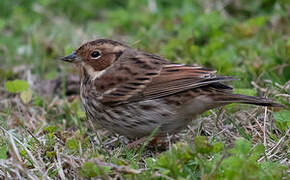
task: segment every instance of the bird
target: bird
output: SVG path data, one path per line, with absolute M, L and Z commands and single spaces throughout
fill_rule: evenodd
M 187 127 L 187 125 L 199 115 L 208 110 L 233 103 L 240 103 L 274 107 L 282 107 L 284 106 L 271 100 L 265 98 L 232 93 L 234 88 L 224 83 L 238 79 L 228 76 L 218 75 L 215 70 L 195 65 L 177 64 L 159 56 L 132 48 L 124 43 L 118 41 L 107 39 L 96 39 L 85 43 L 76 49 L 70 54 L 60 59 L 64 61 L 76 64 L 79 69 L 80 75 L 80 98 L 87 118 L 91 123 L 100 125 L 111 132 L 130 138 L 136 139 L 148 136 L 155 130 L 156 136 L 165 136 L 168 134 L 174 134 Z

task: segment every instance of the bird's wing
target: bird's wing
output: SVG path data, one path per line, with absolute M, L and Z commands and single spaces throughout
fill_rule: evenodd
M 160 74 L 152 79 L 151 83 L 149 83 L 143 91 L 131 99 L 132 100 L 137 101 L 143 99 L 153 99 L 170 95 L 184 91 L 204 86 L 210 85 L 209 87 L 222 91 L 228 91 L 233 89 L 228 86 L 221 83 L 221 82 L 234 80 L 234 78 L 227 76 L 217 76 L 213 70 L 196 66 L 191 66 L 176 64 L 170 64 L 168 65 L 164 65 Z
M 106 69 L 105 69 L 101 76 L 95 79 L 94 82 L 96 90 L 99 94 L 101 94 L 98 98 L 101 102 L 111 104 L 118 104 L 127 102 L 133 97 L 140 93 L 146 88 L 149 83 L 151 83 L 153 78 L 159 75 L 162 69 L 163 64 L 168 64 L 169 62 L 157 56 L 148 54 L 134 50 L 135 49 L 128 49 L 120 56 L 115 63 Z
M 213 70 L 196 66 L 183 65 L 179 64 L 172 64 L 165 60 L 157 56 L 133 50 L 131 50 L 122 54 L 117 62 L 106 70 L 99 78 L 95 79 L 95 84 L 96 90 L 102 94 L 98 99 L 104 103 L 115 105 L 151 99 L 161 98 L 162 97 L 167 96 L 184 91 L 211 84 L 216 88 L 217 87 L 223 90 L 230 90 L 231 88 L 219 82 L 230 81 L 234 79 L 232 77 L 224 76 L 217 76 Z

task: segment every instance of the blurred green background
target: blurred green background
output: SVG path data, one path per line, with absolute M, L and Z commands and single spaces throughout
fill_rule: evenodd
M 244 88 L 252 87 L 249 82 L 268 79 L 283 84 L 290 79 L 290 45 L 289 0 L 261 0 L 257 1 L 247 0 L 230 1 L 226 0 L 186 0 L 182 1 L 154 0 L 117 0 L 113 1 L 101 0 L 89 0 L 85 1 L 73 0 L 0 0 L 0 58 L 1 64 L 0 73 L 1 79 L 7 80 L 16 78 L 11 71 L 12 67 L 18 66 L 23 64 L 32 69 L 32 73 L 36 74 L 45 79 L 52 79 L 57 76 L 60 71 L 58 58 L 65 55 L 85 41 L 100 37 L 110 38 L 123 41 L 136 48 L 163 56 L 173 62 L 193 64 L 195 63 L 216 69 L 220 73 L 238 77 L 242 81 L 235 82 L 234 86 Z

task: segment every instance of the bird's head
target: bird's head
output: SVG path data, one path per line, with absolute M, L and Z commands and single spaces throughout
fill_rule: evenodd
M 88 42 L 82 45 L 73 52 L 70 54 L 62 58 L 62 60 L 67 62 L 74 63 L 78 64 L 82 66 L 89 72 L 99 72 L 105 69 L 114 63 L 122 54 L 125 50 L 129 48 L 128 46 L 116 41 L 105 39 L 96 39 L 96 40 Z

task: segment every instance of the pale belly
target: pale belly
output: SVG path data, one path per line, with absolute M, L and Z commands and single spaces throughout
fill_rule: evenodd
M 204 111 L 204 108 L 200 107 L 201 103 L 200 101 L 195 101 L 191 103 L 193 105 L 186 105 L 186 107 L 176 107 L 171 105 L 167 105 L 162 99 L 158 99 L 154 100 L 149 100 L 118 106 L 112 107 L 103 105 L 99 102 L 95 100 L 92 100 L 85 102 L 87 100 L 83 100 L 84 107 L 86 112 L 87 118 L 94 124 L 96 123 L 100 125 L 104 128 L 108 130 L 130 138 L 139 138 L 150 135 L 153 131 L 157 128 L 156 134 L 163 135 L 175 133 L 186 127 L 189 122 L 198 114 Z M 196 108 L 196 103 L 198 103 L 199 107 L 200 108 Z

